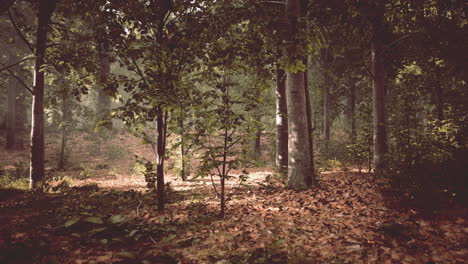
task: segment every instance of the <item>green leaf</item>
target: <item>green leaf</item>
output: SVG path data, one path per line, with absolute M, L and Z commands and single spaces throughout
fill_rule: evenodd
M 110 220 L 112 224 L 118 224 L 123 222 L 124 221 L 124 217 L 123 216 L 119 214 L 120 215 L 114 215 L 109 218 L 109 220 Z
M 126 251 L 121 252 L 117 253 L 118 256 L 124 257 L 130 259 L 136 259 L 136 254 L 132 252 Z
M 78 222 L 81 218 L 80 216 L 75 216 L 77 217 L 74 217 L 70 219 L 66 222 L 65 221 L 64 227 L 67 228 L 71 227 L 72 226 Z
M 98 224 L 104 224 L 104 222 L 101 217 L 89 216 L 91 217 L 87 217 L 82 220 L 89 223 Z
M 165 216 L 161 216 L 159 219 L 159 223 L 162 224 L 164 223 L 166 217 Z

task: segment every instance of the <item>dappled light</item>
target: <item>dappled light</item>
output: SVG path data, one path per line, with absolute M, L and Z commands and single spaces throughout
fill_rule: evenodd
M 461 0 L 401 1 L 341 0 L 126 0 L 0 0 L 0 264 L 108 264 L 283 264 L 422 263 L 426 264 L 465 263 L 468 259 L 467 237 L 468 233 L 468 148 L 466 2 Z

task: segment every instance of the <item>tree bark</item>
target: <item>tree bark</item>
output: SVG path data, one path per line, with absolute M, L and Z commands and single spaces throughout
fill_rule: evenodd
M 313 177 L 313 173 L 310 162 L 310 150 L 306 105 L 304 86 L 304 76 L 303 72 L 292 73 L 288 71 L 287 90 L 288 118 L 288 148 L 289 152 L 288 169 L 288 187 L 295 190 L 304 190 L 311 186 Z
M 287 187 L 296 190 L 303 190 L 308 188 L 312 185 L 313 173 L 310 162 L 310 149 L 308 128 L 307 121 L 307 114 L 304 85 L 304 73 L 300 71 L 295 72 L 287 71 L 287 78 L 286 93 L 288 112 L 288 178 Z M 300 0 L 286 0 L 286 6 L 290 29 L 290 40 L 297 43 L 298 23 L 298 19 L 300 15 Z M 290 61 L 296 63 L 298 58 L 295 58 L 294 50 L 290 49 L 288 54 Z
M 164 166 L 166 146 L 167 121 L 167 116 L 168 118 L 167 112 L 161 109 L 158 109 L 157 120 L 156 119 L 157 125 L 157 145 L 156 168 L 156 175 L 157 197 L 157 207 L 158 211 L 163 211 L 165 204 L 165 199 L 164 195 L 165 193 L 164 170 Z
M 356 88 L 354 84 L 355 83 L 352 83 L 347 97 L 346 104 L 345 118 L 346 117 L 347 128 L 349 132 L 349 140 L 351 144 L 355 144 L 356 134 L 356 128 L 355 115 L 356 93 Z
M 281 69 L 279 65 L 277 65 L 276 82 L 276 166 L 280 172 L 286 172 L 288 165 L 288 124 L 287 111 L 286 88 L 286 75 L 285 71 Z
M 97 123 L 101 122 L 103 126 L 111 130 L 113 125 L 110 114 L 111 104 L 111 98 L 105 90 L 106 86 L 110 73 L 110 64 L 109 43 L 107 39 L 107 29 L 105 24 L 100 26 L 98 33 L 98 52 L 100 69 L 99 76 L 99 86 L 97 89 L 98 94 L 97 101 L 96 109 L 97 119 Z
M 308 83 L 308 70 L 304 71 L 304 83 L 305 97 L 306 103 L 307 121 L 308 129 L 309 143 L 309 147 L 310 165 L 313 175 L 312 174 L 313 179 L 311 180 L 315 181 L 316 180 L 315 169 L 314 152 L 313 135 L 312 112 L 311 100 Z M 307 60 L 305 60 L 306 67 L 307 65 Z
M 6 140 L 5 149 L 10 150 L 14 149 L 15 145 L 16 121 L 16 102 L 17 92 L 16 81 L 11 76 L 6 84 L 8 85 L 7 92 L 7 104 L 6 127 Z
M 66 94 L 62 99 L 62 125 L 61 123 L 62 134 L 61 147 L 58 165 L 58 170 L 63 170 L 65 166 L 65 156 L 66 146 L 68 134 L 68 123 L 70 120 L 71 112 L 70 114 L 70 109 L 68 105 L 68 99 Z
M 328 152 L 330 143 L 330 91 L 329 84 L 330 84 L 329 80 L 328 73 L 325 73 L 324 76 L 325 84 L 323 88 L 323 99 L 323 115 L 324 113 L 323 122 L 323 131 L 324 137 L 325 151 Z
M 384 68 L 382 54 L 382 49 L 383 45 L 382 40 L 382 25 L 381 16 L 377 16 L 373 22 L 373 37 L 371 47 L 372 59 L 371 57 L 372 64 L 373 86 L 373 116 L 374 138 L 374 165 L 376 176 L 383 176 L 383 171 L 385 168 L 385 156 L 387 152 L 387 133 L 386 110 L 386 93 L 384 83 Z
M 42 191 L 44 174 L 44 154 L 45 150 L 44 137 L 44 70 L 43 72 L 44 59 L 47 46 L 47 31 L 51 15 L 55 7 L 55 1 L 51 0 L 40 0 L 39 5 L 38 22 L 36 48 L 36 59 L 34 73 L 34 78 L 32 110 L 31 146 L 30 182 L 30 189 L 38 189 Z

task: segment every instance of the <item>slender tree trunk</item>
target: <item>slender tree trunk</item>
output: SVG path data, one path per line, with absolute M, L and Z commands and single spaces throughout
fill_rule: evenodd
M 329 83 L 330 85 L 328 73 L 325 73 L 324 76 L 325 84 L 323 88 L 323 115 L 324 113 L 323 120 L 323 131 L 324 137 L 325 151 L 328 153 L 330 142 L 330 90 Z
M 156 119 L 157 125 L 157 155 L 156 160 L 157 158 L 156 171 L 156 179 L 158 206 L 157 205 L 158 211 L 163 211 L 165 204 L 165 198 L 164 196 L 165 192 L 164 171 L 164 167 L 166 144 L 167 122 L 168 115 L 166 111 L 162 110 L 163 109 L 158 109 L 157 120 Z
M 308 83 L 308 72 L 307 69 L 304 73 L 304 82 L 305 98 L 306 102 L 307 120 L 308 129 L 309 141 L 309 146 L 310 166 L 313 173 L 313 181 L 317 180 L 316 179 L 315 170 L 314 152 L 313 135 L 312 112 L 311 100 Z M 307 59 L 306 62 L 306 67 L 307 65 Z
M 179 120 L 180 137 L 181 137 L 180 149 L 181 169 L 181 177 L 183 181 L 186 181 L 187 180 L 186 169 L 186 159 L 185 140 L 185 133 L 184 118 L 182 113 Z
M 261 144 L 262 128 L 260 124 L 258 124 L 256 128 L 255 140 L 254 149 L 255 156 L 255 160 L 260 160 L 261 158 L 262 153 L 261 152 Z
M 279 65 L 277 65 L 276 84 L 276 166 L 280 172 L 286 172 L 288 165 L 288 124 L 287 111 L 286 88 L 286 74 L 284 70 L 280 69 Z
M 10 150 L 14 149 L 15 145 L 16 122 L 16 101 L 17 93 L 16 81 L 11 76 L 6 84 L 8 85 L 7 92 L 7 104 L 6 127 L 6 140 L 5 149 Z
M 349 141 L 353 144 L 355 143 L 356 137 L 356 131 L 355 112 L 356 92 L 356 88 L 354 84 L 352 84 L 349 91 L 346 102 L 347 110 L 346 108 L 345 114 L 347 126 L 347 128 L 349 132 Z
M 44 154 L 45 150 L 44 137 L 44 70 L 43 72 L 44 59 L 47 46 L 47 31 L 50 20 L 50 17 L 55 7 L 55 1 L 49 0 L 40 0 L 39 5 L 38 22 L 36 48 L 36 60 L 34 72 L 34 78 L 32 110 L 31 146 L 30 182 L 30 189 L 37 189 L 42 190 L 44 174 Z
M 372 56 L 373 91 L 373 116 L 374 138 L 374 165 L 376 176 L 383 176 L 383 171 L 385 168 L 385 157 L 387 150 L 387 144 L 386 140 L 387 134 L 386 109 L 386 93 L 384 85 L 384 68 L 382 54 L 382 47 L 383 45 L 381 37 L 382 29 L 381 15 L 375 19 L 373 26 L 373 37 L 371 46 Z
M 61 147 L 58 165 L 58 170 L 63 170 L 65 166 L 65 155 L 66 147 L 68 132 L 68 121 L 69 123 L 71 113 L 68 104 L 68 99 L 66 94 L 62 99 L 62 122 L 61 127 L 62 131 Z
M 106 24 L 102 24 L 98 33 L 98 42 L 99 62 L 100 66 L 99 79 L 99 86 L 97 89 L 98 94 L 96 107 L 97 119 L 98 122 L 103 122 L 105 128 L 112 129 L 113 124 L 110 116 L 111 102 L 111 97 L 107 93 L 105 89 L 110 73 L 110 60 L 109 43 L 107 39 L 107 31 Z

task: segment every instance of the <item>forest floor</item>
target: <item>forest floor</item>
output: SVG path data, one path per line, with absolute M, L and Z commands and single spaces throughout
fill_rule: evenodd
M 164 212 L 157 212 L 154 194 L 146 192 L 144 177 L 140 174 L 134 155 L 151 158 L 151 149 L 131 136 L 117 134 L 103 144 L 92 138 L 78 137 L 70 141 L 69 162 L 65 171 L 55 171 L 57 143 L 49 137 L 46 166 L 52 185 L 48 193 L 34 193 L 3 185 L 0 191 L 0 263 L 276 263 L 465 263 L 468 259 L 468 228 L 466 208 L 454 203 L 429 213 L 414 207 L 403 205 L 401 195 L 391 191 L 387 179 L 375 179 L 372 175 L 359 172 L 325 171 L 320 174 L 319 185 L 309 191 L 297 192 L 285 189 L 280 179 L 275 178 L 272 170 L 266 167 L 252 169 L 247 183 L 238 189 L 235 181 L 229 181 L 229 191 L 237 190 L 228 204 L 224 219 L 218 218 L 219 204 L 213 192 L 210 179 L 193 179 L 181 182 L 169 169 L 166 180 L 171 182 L 167 197 L 169 202 Z M 0 152 L 1 179 L 25 176 L 28 153 L 24 151 Z M 19 177 L 15 185 L 21 185 L 25 180 Z

